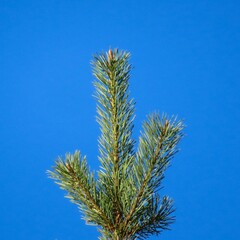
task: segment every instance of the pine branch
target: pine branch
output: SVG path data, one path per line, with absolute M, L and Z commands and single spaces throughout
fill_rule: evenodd
M 85 214 L 85 218 L 87 222 L 99 225 L 104 227 L 110 230 L 113 228 L 107 217 L 98 204 L 99 200 L 97 185 L 93 173 L 90 173 L 88 169 L 85 156 L 81 160 L 80 151 L 75 151 L 74 155 L 66 154 L 66 159 L 65 161 L 60 158 L 56 161 L 56 164 L 53 171 L 48 171 L 50 178 L 55 179 L 57 184 L 64 190 L 68 192 L 67 198 L 69 198 L 73 203 L 77 204 L 80 208 Z
M 132 207 L 129 214 L 126 218 L 125 222 L 125 226 L 128 224 L 132 216 L 141 200 L 142 197 L 144 193 L 145 188 L 149 181 L 152 176 L 152 172 L 154 168 L 156 161 L 157 158 L 162 147 L 162 146 L 164 139 L 165 129 L 167 126 L 167 122 L 166 125 L 164 128 L 164 130 L 160 136 L 159 142 L 154 153 L 153 152 L 153 157 L 151 166 L 150 166 L 149 170 L 143 179 L 143 181 L 141 185 L 137 196 Z
M 100 105 L 97 106 L 98 117 L 98 121 L 101 127 L 102 134 L 99 140 L 100 154 L 99 158 L 102 164 L 102 169 L 99 176 L 106 189 L 101 189 L 114 196 L 112 210 L 114 214 L 113 218 L 115 225 L 118 225 L 123 216 L 123 209 L 120 197 L 121 180 L 124 173 L 123 166 L 126 166 L 131 159 L 132 151 L 134 142 L 131 138 L 133 125 L 132 124 L 134 108 L 133 100 L 128 100 L 128 86 L 129 74 L 131 67 L 127 61 L 129 54 L 121 52 L 109 50 L 108 54 L 96 57 L 93 63 L 94 69 L 94 74 L 98 81 L 94 82 L 97 92 L 96 96 Z M 113 187 L 109 192 L 109 186 Z M 111 180 L 108 176 L 112 176 Z
M 161 119 L 157 114 L 151 115 L 153 116 L 148 117 L 148 121 L 144 122 L 143 126 L 144 132 L 140 138 L 139 142 L 140 142 L 138 150 L 136 154 L 137 159 L 134 165 L 134 173 L 136 173 L 136 182 L 138 182 L 138 192 L 133 202 L 132 207 L 125 219 L 124 226 L 127 230 L 129 222 L 131 222 L 130 226 L 133 227 L 134 223 L 133 219 L 137 220 L 136 221 L 135 225 L 138 224 L 139 217 L 143 214 L 144 207 L 144 202 L 149 200 L 160 185 L 161 182 L 164 176 L 163 174 L 168 165 L 171 158 L 177 151 L 176 146 L 182 136 L 181 131 L 183 127 L 181 122 L 169 121 L 164 115 Z
M 139 238 L 137 239 L 143 239 L 153 234 L 157 234 L 157 235 L 163 231 L 163 230 L 167 230 L 169 229 L 169 225 L 173 223 L 175 219 L 172 215 L 174 211 L 172 203 L 172 200 L 167 197 L 163 197 L 162 201 L 159 208 L 159 203 L 160 201 L 158 196 L 157 195 L 152 198 L 152 199 L 146 207 L 147 210 L 145 214 L 142 214 L 142 216 L 140 220 L 139 219 L 139 223 L 134 230 L 134 234 Z

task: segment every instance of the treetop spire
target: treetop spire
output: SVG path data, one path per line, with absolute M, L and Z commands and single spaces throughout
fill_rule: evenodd
M 78 205 L 87 223 L 97 225 L 98 229 L 102 235 L 100 240 L 125 240 L 144 239 L 153 234 L 158 234 L 169 227 L 174 221 L 173 211 L 174 213 L 173 201 L 167 196 L 161 196 L 159 192 L 165 172 L 171 160 L 178 150 L 178 144 L 182 137 L 183 123 L 174 117 L 167 117 L 166 115 L 152 114 L 144 121 L 137 146 L 132 136 L 135 103 L 129 96 L 129 82 L 131 67 L 129 63 L 129 53 L 110 48 L 107 52 L 94 57 L 93 65 L 94 85 L 96 89 L 97 107 L 97 121 L 100 126 L 101 134 L 99 138 L 99 160 L 101 165 L 97 175 L 90 171 L 85 156 L 78 151 L 73 154 L 66 154 L 65 159 L 58 158 L 52 172 L 48 171 L 49 176 L 54 179 L 59 186 L 68 193 L 66 197 Z

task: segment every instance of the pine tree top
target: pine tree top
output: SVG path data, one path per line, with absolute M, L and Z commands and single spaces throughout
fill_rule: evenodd
M 169 117 L 155 113 L 148 116 L 142 127 L 137 147 L 135 141 L 132 137 L 135 101 L 129 97 L 129 82 L 131 67 L 129 63 L 129 53 L 115 49 L 110 49 L 107 53 L 96 55 L 92 63 L 95 78 L 94 85 L 96 89 L 97 107 L 97 120 L 100 126 L 101 134 L 99 138 L 99 159 L 101 167 L 96 176 L 89 169 L 86 159 L 78 150 L 73 154 L 67 154 L 65 159 L 59 158 L 52 171 L 48 171 L 49 176 L 57 181 L 62 189 L 67 191 L 67 197 L 74 203 L 78 205 L 87 223 L 97 226 L 102 235 L 100 239 L 128 240 L 137 239 L 144 239 L 153 234 L 158 234 L 169 227 L 174 221 L 174 209 L 172 200 L 167 196 L 160 196 L 158 191 L 162 186 L 165 171 L 171 160 L 178 150 L 177 146 L 183 135 L 182 131 L 183 127 L 182 121 L 178 121 L 175 117 Z

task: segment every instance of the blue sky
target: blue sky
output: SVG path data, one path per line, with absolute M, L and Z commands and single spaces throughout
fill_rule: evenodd
M 86 226 L 76 206 L 63 197 L 64 193 L 46 175 L 46 170 L 52 167 L 57 156 L 79 149 L 87 156 L 91 169 L 99 169 L 97 142 L 99 131 L 95 118 L 96 103 L 92 96 L 94 92 L 90 63 L 93 54 L 117 47 L 132 52 L 131 62 L 134 67 L 130 84 L 131 95 L 137 101 L 134 137 L 137 139 L 143 121 L 148 113 L 158 110 L 170 114 L 175 114 L 184 119 L 187 126 L 185 138 L 181 144 L 181 152 L 176 156 L 166 174 L 163 193 L 167 194 L 175 200 L 177 222 L 172 226 L 172 230 L 150 239 L 175 240 L 233 240 L 240 239 L 239 227 L 240 177 L 239 130 L 240 114 L 239 110 L 240 72 L 239 64 L 240 56 L 240 1 L 206 1 L 162 1 L 158 0 L 146 1 L 123 1 L 59 0 L 25 1 L 1 0 L 0 5 L 0 147 L 1 170 L 0 177 L 1 196 L 0 201 L 0 224 L 1 240 L 60 240 L 97 239 L 98 233 L 94 227 Z

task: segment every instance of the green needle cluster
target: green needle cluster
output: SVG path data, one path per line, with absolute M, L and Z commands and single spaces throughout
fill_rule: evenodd
M 74 203 L 78 205 L 87 223 L 96 225 L 101 233 L 100 239 L 126 240 L 139 239 L 144 239 L 153 234 L 159 234 L 162 230 L 169 229 L 170 224 L 174 223 L 174 209 L 172 200 L 167 196 L 159 196 L 159 190 L 162 186 L 165 171 L 174 155 L 178 150 L 177 146 L 183 135 L 182 131 L 183 127 L 182 121 L 178 121 L 173 117 L 169 118 L 165 115 L 151 114 L 143 124 L 138 143 L 138 147 L 132 137 L 135 101 L 129 97 L 129 82 L 131 67 L 129 61 L 130 53 L 111 49 L 106 53 L 95 56 L 92 65 L 95 78 L 96 97 L 98 101 L 97 110 L 97 121 L 100 125 L 101 133 L 99 140 L 99 160 L 101 165 L 96 177 L 90 170 L 85 157 L 77 150 L 73 155 L 67 154 L 65 159 L 59 158 L 52 171 L 48 171 L 49 176 L 55 180 L 63 190 L 67 191 L 67 197 Z

